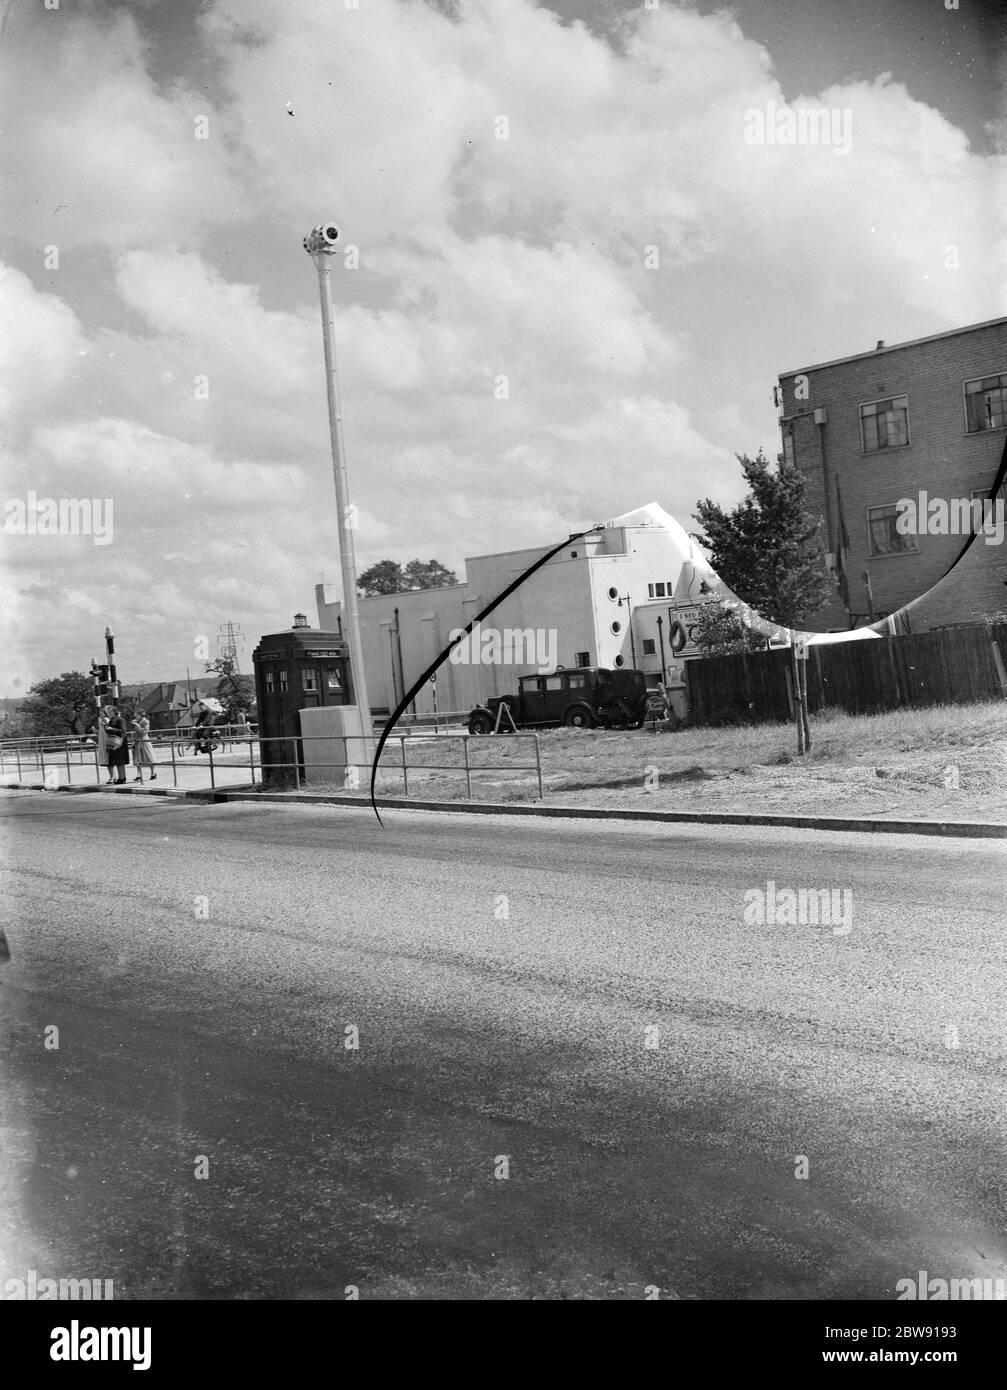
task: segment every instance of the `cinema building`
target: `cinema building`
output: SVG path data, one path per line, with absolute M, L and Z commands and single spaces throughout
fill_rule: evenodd
M 653 686 L 664 675 L 675 679 L 673 656 L 667 645 L 667 619 L 660 610 L 702 554 L 679 523 L 655 503 L 607 523 L 568 545 L 516 590 L 483 624 L 483 643 L 462 662 L 445 661 L 433 686 L 428 684 L 415 701 L 417 714 L 439 711 L 466 711 L 487 697 L 515 690 L 518 677 L 544 668 L 590 666 L 641 668 Z M 375 715 L 393 709 L 412 684 L 446 646 L 454 632 L 462 629 L 495 597 L 552 547 L 545 546 L 467 558 L 465 584 L 359 599 L 369 699 Z M 319 626 L 322 631 L 341 631 L 342 606 L 328 586 L 317 585 L 316 594 Z M 504 660 L 481 661 L 490 631 L 501 635 Z

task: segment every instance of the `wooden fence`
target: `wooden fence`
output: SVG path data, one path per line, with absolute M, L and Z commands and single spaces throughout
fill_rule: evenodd
M 808 648 L 808 699 L 811 712 L 830 706 L 855 714 L 875 713 L 891 709 L 1007 698 L 1007 625 L 991 627 L 983 624 L 896 637 L 886 637 Z M 793 717 L 789 649 L 696 659 L 685 663 L 690 717 L 696 723 L 711 724 L 773 720 L 785 721 Z

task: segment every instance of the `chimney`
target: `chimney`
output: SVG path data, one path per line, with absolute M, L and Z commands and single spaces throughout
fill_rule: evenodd
M 885 346 L 885 340 L 877 340 L 875 351 L 883 350 Z
M 298 613 L 294 615 L 293 624 L 293 628 L 305 628 L 309 626 L 306 615 L 303 613 Z

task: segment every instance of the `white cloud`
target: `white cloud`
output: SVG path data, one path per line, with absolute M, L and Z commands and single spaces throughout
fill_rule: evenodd
M 56 296 L 37 292 L 28 276 L 9 266 L 0 264 L 0 410 L 7 429 L 12 430 L 27 419 L 40 417 L 70 390 L 86 349 L 86 341 L 80 325 L 72 310 Z
M 0 193 L 5 207 L 17 207 L 17 233 L 36 247 L 51 243 L 66 249 L 94 242 L 114 247 L 188 241 L 200 233 L 209 220 L 230 218 L 239 200 L 230 153 L 204 94 L 178 84 L 168 95 L 158 92 L 147 74 L 145 49 L 136 22 L 129 13 L 64 5 L 58 13 L 40 14 L 41 6 L 18 6 L 8 15 L 0 61 L 8 128 L 18 132 L 5 138 Z M 209 117 L 209 139 L 197 139 L 199 116 Z
M 466 554 L 540 542 L 656 496 L 686 524 L 700 494 L 728 501 L 739 491 L 733 452 L 777 448 L 769 388 L 779 370 L 1003 312 L 1004 162 L 971 152 L 962 132 L 883 73 L 796 99 L 852 113 L 852 151 L 746 144 L 746 111 L 784 102 L 767 53 L 731 18 L 667 5 L 625 13 L 615 44 L 521 0 L 463 0 L 454 20 L 429 4 L 368 0 L 356 10 L 315 0 L 213 0 L 200 15 L 200 63 L 216 85 L 152 80 L 139 16 L 90 4 L 63 8 L 53 23 L 23 5 L 9 15 L 4 48 L 7 158 L 0 179 L 18 266 L 2 270 L 9 493 L 115 496 L 117 533 L 112 558 L 67 537 L 56 578 L 40 538 L 17 538 L 5 562 L 21 592 L 22 666 L 37 676 L 62 667 L 100 613 L 136 627 L 130 655 L 151 679 L 179 672 L 193 635 L 232 617 L 257 636 L 308 604 L 319 568 L 335 574 L 333 498 L 319 326 L 310 268 L 295 242 L 320 217 L 334 215 L 360 254 L 360 270 L 335 269 L 340 380 L 362 567 L 384 556 L 434 555 L 457 567 Z M 42 276 L 42 247 L 61 247 L 61 270 Z M 209 140 L 195 139 L 197 116 L 208 116 Z

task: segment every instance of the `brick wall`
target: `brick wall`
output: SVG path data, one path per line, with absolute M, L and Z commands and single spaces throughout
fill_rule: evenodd
M 992 484 L 1005 443 L 1005 429 L 966 433 L 962 384 L 971 378 L 1007 373 L 1007 318 L 985 325 L 806 369 L 807 399 L 800 398 L 798 372 L 781 376 L 783 425 L 792 427 L 796 465 L 806 477 L 809 510 L 828 521 L 834 549 L 838 524 L 835 483 L 837 477 L 850 548 L 845 558 L 852 613 L 866 618 L 868 606 L 862 573 L 869 569 L 876 613 L 889 613 L 917 601 L 909 618 L 914 629 L 973 620 L 990 611 L 1007 608 L 1007 545 L 986 545 L 980 536 L 966 559 L 937 592 L 931 592 L 963 545 L 964 537 L 919 535 L 917 552 L 880 556 L 870 554 L 866 510 L 926 491 L 930 497 L 963 498 Z M 863 451 L 859 406 L 865 402 L 907 395 L 910 444 L 873 452 Z M 843 607 L 838 602 L 814 619 L 814 627 L 846 626 Z M 824 406 L 827 423 L 815 424 L 814 411 Z

